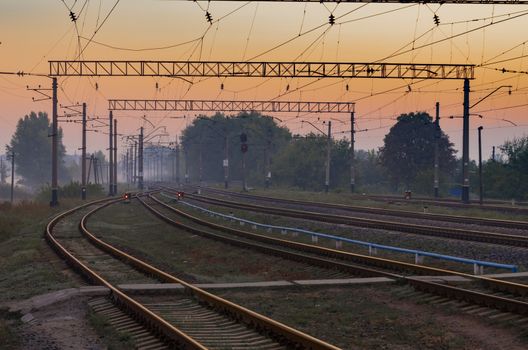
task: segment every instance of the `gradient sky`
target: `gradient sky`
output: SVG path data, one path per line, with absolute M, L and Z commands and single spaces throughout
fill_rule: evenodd
M 472 113 L 482 114 L 484 118 L 471 117 L 471 158 L 477 157 L 476 130 L 479 125 L 484 125 L 483 137 L 484 157 L 490 156 L 492 146 L 528 133 L 528 58 L 507 60 L 528 54 L 528 6 L 381 4 L 325 4 L 234 2 L 204 2 L 149 0 L 121 0 L 90 42 L 86 41 L 101 24 L 115 3 L 111 0 L 1 0 L 0 5 L 0 71 L 48 72 L 48 59 L 74 59 L 86 44 L 83 59 L 204 60 L 306 61 L 368 62 L 383 59 L 390 62 L 439 63 L 470 63 L 479 65 L 504 60 L 508 61 L 477 68 L 476 79 L 472 81 L 471 104 L 476 102 L 501 85 L 512 85 L 511 96 L 504 87 L 473 109 Z M 231 99 L 331 101 L 356 101 L 357 129 L 372 129 L 356 135 L 357 148 L 368 149 L 381 147 L 384 136 L 399 114 L 414 111 L 426 111 L 433 115 L 436 100 L 441 104 L 441 126 L 460 151 L 462 119 L 448 117 L 462 115 L 462 81 L 426 81 L 366 79 L 269 79 L 227 78 L 193 79 L 193 85 L 180 79 L 144 77 L 136 78 L 71 78 L 60 78 L 59 102 L 64 105 L 86 101 L 89 116 L 107 117 L 107 98 L 164 99 Z M 26 90 L 26 86 L 50 86 L 50 79 L 43 77 L 23 77 L 0 75 L 0 145 L 8 143 L 19 118 L 33 110 L 51 112 L 51 101 L 33 102 L 34 93 Z M 277 115 L 295 134 L 314 131 L 299 122 L 303 119 L 317 123 L 332 118 L 335 132 L 350 130 L 349 115 L 283 115 Z M 173 139 L 192 119 L 195 113 L 159 112 L 146 115 L 153 124 L 166 126 Z M 120 133 L 131 134 L 144 124 L 140 112 L 116 112 Z M 80 124 L 64 123 L 65 143 L 69 153 L 77 152 L 80 145 Z M 105 149 L 107 138 L 101 134 L 89 133 L 87 150 Z M 490 26 L 432 45 L 427 44 L 485 25 Z M 76 26 L 69 20 L 69 7 L 78 15 L 84 5 Z M 338 18 L 336 26 L 325 25 L 331 12 Z M 502 73 L 489 68 L 504 68 L 526 73 Z M 205 11 L 209 11 L 216 22 L 211 25 L 205 20 Z M 442 25 L 435 26 L 432 19 L 436 12 Z M 195 40 L 190 43 L 164 49 L 160 48 Z M 293 40 L 274 50 L 269 50 L 289 39 Z M 320 25 L 324 26 L 307 34 L 299 35 Z M 400 50 L 406 53 L 387 58 Z M 170 118 L 185 115 L 186 119 Z M 338 139 L 346 134 L 334 134 Z

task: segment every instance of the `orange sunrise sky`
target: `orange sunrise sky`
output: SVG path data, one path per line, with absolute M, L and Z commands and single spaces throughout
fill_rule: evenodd
M 512 5 L 364 4 L 241 2 L 202 2 L 159 0 L 1 0 L 0 5 L 0 72 L 19 71 L 48 74 L 48 60 L 75 59 L 83 46 L 82 58 L 88 60 L 210 60 L 371 62 L 381 60 L 406 63 L 469 63 L 477 65 L 476 79 L 471 81 L 471 105 L 502 85 L 512 85 L 510 95 L 507 88 L 502 88 L 473 109 L 470 113 L 481 114 L 483 118 L 471 117 L 471 158 L 476 159 L 477 126 L 484 125 L 483 136 L 484 159 L 490 156 L 492 146 L 528 132 L 528 58 L 523 58 L 528 52 L 528 6 Z M 357 129 L 372 129 L 356 135 L 357 149 L 369 149 L 381 146 L 385 135 L 399 114 L 424 110 L 434 115 L 435 101 L 441 105 L 441 125 L 461 155 L 462 119 L 448 119 L 462 114 L 462 81 L 374 79 L 296 79 L 218 78 L 182 80 L 173 78 L 131 77 L 59 78 L 59 103 L 66 105 L 78 102 L 87 102 L 89 116 L 108 117 L 107 99 L 118 98 L 155 99 L 210 99 L 320 101 L 356 102 Z M 18 119 L 31 111 L 47 111 L 51 116 L 51 101 L 32 102 L 35 92 L 26 91 L 26 86 L 51 86 L 50 78 L 42 77 L 0 75 L 0 145 L 8 144 Z M 350 130 L 349 115 L 313 115 L 276 114 L 292 132 L 303 134 L 314 130 L 299 121 L 303 119 L 316 123 L 332 118 L 335 132 Z M 153 124 L 167 126 L 172 140 L 191 121 L 195 113 L 157 112 L 146 115 Z M 144 124 L 142 112 L 115 112 L 121 134 L 133 134 Z M 64 140 L 68 153 L 79 153 L 81 128 L 79 124 L 63 123 Z M 107 148 L 105 135 L 90 133 L 88 137 L 88 152 Z M 69 19 L 69 8 L 80 17 L 75 24 Z M 327 23 L 331 12 L 337 18 L 335 26 Z M 213 25 L 206 22 L 205 11 L 212 13 Z M 437 27 L 433 20 L 435 13 L 441 21 Z M 504 73 L 494 70 L 503 68 L 516 72 Z M 186 119 L 171 118 L 185 115 Z M 336 133 L 335 138 L 345 135 Z

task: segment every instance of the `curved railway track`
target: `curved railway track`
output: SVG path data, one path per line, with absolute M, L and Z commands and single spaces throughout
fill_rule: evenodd
M 505 281 L 482 276 L 475 276 L 459 272 L 412 264 L 376 257 L 362 255 L 308 244 L 271 237 L 241 230 L 209 222 L 173 207 L 154 197 L 150 196 L 156 203 L 179 217 L 189 220 L 197 224 L 239 237 L 290 249 L 294 251 L 330 258 L 329 262 L 339 260 L 351 262 L 358 268 L 368 267 L 368 273 L 377 273 L 377 276 L 382 276 L 399 279 L 402 283 L 407 283 L 418 290 L 437 295 L 450 299 L 460 300 L 478 305 L 494 308 L 523 315 L 528 315 L 528 285 Z M 450 275 L 464 277 L 477 283 L 471 289 L 456 287 L 430 281 L 410 275 L 410 273 L 424 275 Z M 181 220 L 174 220 L 152 207 L 149 209 L 157 211 L 160 218 L 180 228 L 182 224 Z M 190 230 L 200 230 L 192 226 Z M 395 275 L 394 270 L 400 273 Z M 493 292 L 489 292 L 490 288 Z
M 528 230 L 528 222 L 516 220 L 505 220 L 454 215 L 427 213 L 409 211 L 393 209 L 348 205 L 332 203 L 296 200 L 247 194 L 211 188 L 207 187 L 201 189 L 214 194 L 256 201 L 260 201 L 283 204 L 317 208 L 334 209 L 349 212 L 365 213 L 407 218 L 433 220 L 478 225 L 520 229 Z
M 53 218 L 46 227 L 45 237 L 54 250 L 60 255 L 75 269 L 94 284 L 105 286 L 110 291 L 107 301 L 99 299 L 92 303 L 95 310 L 119 321 L 121 327 L 132 327 L 134 334 L 142 334 L 140 345 L 150 348 L 167 345 L 173 348 L 192 349 L 289 349 L 338 349 L 334 346 L 205 291 L 160 270 L 120 250 L 98 238 L 86 228 L 86 223 L 89 217 L 99 210 L 118 201 L 105 199 L 71 209 Z M 123 274 L 132 275 L 141 280 L 177 283 L 183 286 L 184 291 L 168 305 L 146 304 L 140 302 L 118 288 L 116 284 Z M 77 219 L 81 217 L 78 228 L 66 220 L 72 218 Z M 113 270 L 116 266 L 127 266 L 129 271 Z M 155 336 L 164 343 L 158 344 L 150 336 Z M 135 322 L 139 323 L 144 329 L 138 329 Z M 114 310 L 111 304 L 117 306 L 120 310 Z M 80 241 L 87 241 L 92 246 L 86 245 Z
M 421 235 L 450 238 L 454 239 L 497 244 L 519 247 L 528 247 L 528 236 L 515 235 L 481 231 L 444 227 L 439 227 L 373 219 L 361 218 L 349 216 L 293 209 L 281 208 L 252 204 L 244 202 L 238 202 L 192 194 L 186 194 L 186 197 L 197 201 L 214 205 L 276 215 L 317 221 L 329 223 L 343 224 L 366 228 L 381 229 Z

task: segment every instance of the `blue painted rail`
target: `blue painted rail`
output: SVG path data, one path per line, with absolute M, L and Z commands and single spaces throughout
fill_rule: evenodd
M 336 248 L 342 248 L 342 243 L 345 242 L 368 247 L 370 255 L 376 255 L 377 249 L 415 255 L 415 264 L 423 264 L 424 257 L 428 257 L 467 264 L 472 264 L 474 268 L 474 274 L 478 275 L 483 273 L 483 267 L 491 267 L 501 269 L 506 269 L 516 273 L 518 269 L 517 265 L 504 264 L 486 261 L 465 258 L 423 251 L 384 245 L 363 241 L 351 239 L 334 235 L 322 233 L 296 228 L 264 224 L 236 217 L 233 215 L 228 215 L 213 211 L 181 200 L 161 192 L 161 195 L 169 199 L 178 200 L 178 202 L 206 213 L 227 219 L 238 221 L 242 225 L 247 223 L 255 228 L 259 227 L 267 229 L 268 231 L 277 230 L 284 234 L 290 232 L 294 234 L 302 233 L 311 236 L 314 243 L 318 242 L 318 238 L 326 238 L 336 241 Z

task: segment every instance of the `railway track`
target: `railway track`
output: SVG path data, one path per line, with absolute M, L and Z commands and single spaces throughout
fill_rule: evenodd
M 362 218 L 340 215 L 293 209 L 281 208 L 252 204 L 244 202 L 238 202 L 192 194 L 186 194 L 187 198 L 208 204 L 257 212 L 323 222 L 329 223 L 344 224 L 358 227 L 389 230 L 407 233 L 479 242 L 519 247 L 528 247 L 528 236 L 515 235 L 499 233 L 444 227 L 439 227 L 373 219 Z
M 528 222 L 516 220 L 505 220 L 454 215 L 415 212 L 402 210 L 380 208 L 348 205 L 332 203 L 296 200 L 247 194 L 205 187 L 201 189 L 209 193 L 255 201 L 261 201 L 274 203 L 307 207 L 330 209 L 338 210 L 348 212 L 352 212 L 383 215 L 398 217 L 442 221 L 478 225 L 518 229 L 528 230 Z
M 415 197 L 411 199 L 405 199 L 400 196 L 392 195 L 366 195 L 352 194 L 347 197 L 358 200 L 367 200 L 387 202 L 417 204 L 421 205 L 426 204 L 436 206 L 456 208 L 477 209 L 506 212 L 514 214 L 528 214 L 528 202 L 516 202 L 514 207 L 510 202 L 497 200 L 488 200 L 485 204 L 481 205 L 475 202 L 467 204 L 463 203 L 456 199 L 444 198 L 435 199 L 427 197 Z M 211 188 L 209 187 L 201 187 L 202 189 L 218 191 L 222 191 L 230 193 L 234 193 L 234 192 Z M 186 187 L 198 188 L 199 186 L 185 184 Z
M 182 211 L 167 204 L 152 196 L 150 198 L 176 215 L 204 226 L 228 233 L 238 237 L 248 238 L 256 241 L 287 248 L 296 251 L 324 257 L 352 262 L 362 269 L 367 265 L 370 273 L 377 272 L 379 276 L 398 278 L 401 282 L 406 283 L 420 291 L 436 295 L 442 298 L 453 299 L 517 314 L 528 316 L 528 285 L 521 284 L 480 276 L 476 276 L 463 273 L 401 262 L 387 259 L 363 255 L 276 238 L 240 230 L 206 221 Z M 474 282 L 468 289 L 429 281 L 409 274 L 409 273 L 427 275 L 450 275 L 464 277 Z M 181 220 L 163 219 L 175 225 L 181 225 Z M 400 273 L 395 275 L 394 270 Z
M 87 279 L 94 284 L 105 286 L 110 291 L 107 298 L 92 300 L 91 307 L 97 312 L 105 316 L 122 331 L 131 334 L 138 348 L 147 349 L 177 348 L 190 349 L 338 349 L 332 345 L 214 295 L 162 271 L 120 250 L 98 238 L 87 229 L 86 223 L 89 217 L 102 208 L 114 204 L 118 200 L 101 200 L 68 210 L 52 219 L 46 227 L 45 237 L 54 250 Z M 140 302 L 118 288 L 117 283 L 130 277 L 133 281 L 146 282 L 164 282 L 177 283 L 183 286 L 183 292 L 178 295 L 168 305 L 148 304 Z M 88 246 L 80 241 L 90 242 Z

